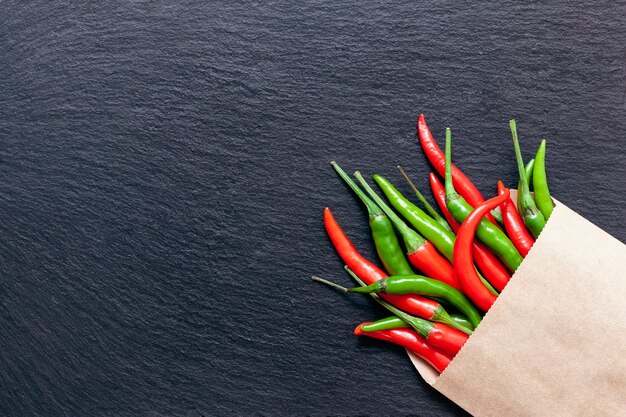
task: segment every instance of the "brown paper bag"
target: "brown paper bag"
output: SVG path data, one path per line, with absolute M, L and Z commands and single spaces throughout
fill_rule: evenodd
M 545 228 L 518 270 L 471 337 L 444 372 L 440 375 L 414 355 L 410 355 L 413 364 L 428 383 L 474 416 L 626 416 L 626 246 L 562 204 L 558 202 Z

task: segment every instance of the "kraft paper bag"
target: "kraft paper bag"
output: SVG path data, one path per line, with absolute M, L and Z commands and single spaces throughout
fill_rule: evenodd
M 556 206 L 546 226 L 522 264 L 469 340 L 441 375 L 420 359 L 410 354 L 411 359 L 420 374 L 429 384 L 476 417 L 498 416 L 626 416 L 626 246 L 561 203 L 556 202 Z

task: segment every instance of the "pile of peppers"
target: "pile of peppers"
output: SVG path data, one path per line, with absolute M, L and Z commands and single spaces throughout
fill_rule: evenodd
M 372 237 L 383 269 L 362 256 L 339 225 L 328 207 L 324 209 L 324 226 L 333 245 L 345 264 L 345 271 L 360 285 L 348 288 L 316 276 L 311 278 L 345 292 L 369 294 L 393 315 L 376 321 L 360 323 L 354 330 L 355 334 L 388 341 L 404 347 L 423 359 L 440 373 L 445 369 L 473 332 L 530 250 L 549 218 L 554 207 L 547 183 L 545 165 L 546 139 L 542 140 L 535 156 L 525 166 L 521 153 L 515 120 L 510 120 L 510 126 L 519 174 L 517 205 L 513 203 L 508 189 L 498 180 L 497 195 L 486 201 L 478 189 L 451 161 L 452 136 L 450 129 L 446 129 L 445 153 L 439 147 L 426 123 L 424 116 L 420 114 L 417 124 L 417 135 L 424 153 L 436 172 L 428 176 L 433 195 L 440 212 L 433 207 L 414 185 L 402 168 L 398 169 L 413 191 L 421 207 L 404 195 L 385 177 L 374 174 L 372 178 L 384 195 L 386 202 L 357 170 L 351 178 L 334 160 L 331 165 L 367 209 Z M 534 195 L 529 191 L 532 182 Z

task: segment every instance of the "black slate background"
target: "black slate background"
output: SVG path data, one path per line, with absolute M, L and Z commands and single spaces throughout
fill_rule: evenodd
M 493 194 L 498 177 L 513 186 L 516 176 L 507 120 L 516 117 L 527 158 L 543 136 L 549 138 L 548 167 L 553 195 L 619 239 L 626 242 L 625 104 L 626 5 L 623 1 L 495 3 L 410 2 L 388 5 L 384 2 L 203 2 L 199 1 L 27 2 L 6 0 L 0 3 L 0 394 L 0 416 L 57 416 L 386 415 L 463 416 L 464 412 L 422 382 L 401 349 L 350 335 L 356 323 L 385 314 L 366 298 L 342 296 L 307 280 L 314 273 L 349 283 L 324 232 L 321 217 L 323 207 L 329 205 L 354 242 L 368 257 L 373 255 L 364 211 L 327 165 L 334 158 L 347 169 L 383 173 L 402 185 L 394 167 L 401 162 L 424 189 L 429 168 L 415 140 L 415 117 L 423 111 L 438 138 L 446 126 L 453 127 L 455 160 L 486 194 Z

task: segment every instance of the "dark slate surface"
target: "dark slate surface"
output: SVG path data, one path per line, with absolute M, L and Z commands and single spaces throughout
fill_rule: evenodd
M 496 178 L 513 185 L 516 177 L 507 121 L 516 116 L 527 157 L 543 135 L 549 139 L 549 179 L 555 196 L 621 240 L 626 242 L 625 102 L 624 52 L 626 7 L 623 1 L 528 3 L 478 3 L 462 6 L 436 1 L 397 4 L 319 1 L 302 4 L 182 1 L 48 2 L 2 1 L 0 22 L 0 416 L 66 416 L 377 415 L 461 416 L 465 413 L 421 381 L 401 349 L 350 335 L 355 324 L 384 314 L 366 298 L 342 296 L 307 280 L 311 272 L 348 282 L 322 228 L 321 209 L 328 205 L 364 254 L 373 255 L 364 212 L 327 164 L 335 158 L 347 169 L 384 173 L 401 184 L 393 166 L 401 162 L 424 188 L 429 168 L 415 142 L 415 115 L 424 112 L 438 138 L 446 126 L 454 128 L 456 161 L 486 194 L 494 193 Z

